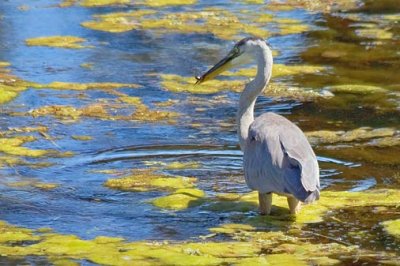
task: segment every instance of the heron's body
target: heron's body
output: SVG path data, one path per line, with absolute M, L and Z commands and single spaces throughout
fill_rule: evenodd
M 246 84 L 245 88 L 240 97 L 237 120 L 239 140 L 241 148 L 244 153 L 244 169 L 246 182 L 250 189 L 259 191 L 260 210 L 262 214 L 269 214 L 271 210 L 272 193 L 287 195 L 291 213 L 295 213 L 299 210 L 300 202 L 313 202 L 319 198 L 319 171 L 317 159 L 310 145 L 302 131 L 293 123 L 282 116 L 272 113 L 266 113 L 254 119 L 254 106 L 257 98 L 265 89 L 271 76 L 273 62 L 272 53 L 265 41 L 258 38 L 246 38 L 237 43 L 228 56 L 222 60 L 201 77 L 197 79 L 199 83 L 212 78 L 224 70 L 227 65 L 233 64 L 234 59 L 247 54 L 257 61 L 257 75 L 250 83 Z

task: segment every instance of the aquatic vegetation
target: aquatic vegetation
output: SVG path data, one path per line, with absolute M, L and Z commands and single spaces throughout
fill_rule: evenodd
M 81 26 L 96 30 L 111 32 L 115 33 L 129 31 L 134 29 L 143 30 L 149 30 L 155 33 L 160 33 L 165 34 L 166 31 L 172 33 L 195 33 L 204 34 L 211 33 L 219 38 L 226 39 L 232 39 L 241 34 L 264 36 L 268 36 L 268 31 L 261 27 L 243 22 L 234 14 L 225 10 L 213 8 L 201 11 L 181 12 L 165 14 L 147 10 L 143 10 L 134 12 L 122 12 L 99 15 L 94 16 L 94 20 L 83 22 Z M 183 1 L 165 1 L 167 2 L 154 1 L 158 6 L 168 2 L 181 3 Z M 186 0 L 185 3 L 191 3 Z
M 46 150 L 36 149 L 32 149 L 25 147 L 21 146 L 27 142 L 31 142 L 36 140 L 34 137 L 30 136 L 18 136 L 20 137 L 0 138 L 0 152 L 11 155 L 21 156 L 34 157 L 40 157 L 45 155 L 49 152 Z
M 119 190 L 140 192 L 156 190 L 174 190 L 188 188 L 192 188 L 197 179 L 192 177 L 170 176 L 153 173 L 152 171 L 139 171 L 132 175 L 120 178 L 116 178 L 108 179 L 104 184 L 106 187 Z
M 59 119 L 70 120 L 79 120 L 82 116 L 91 117 L 97 118 L 110 119 L 110 116 L 104 108 L 104 106 L 100 104 L 92 104 L 82 108 L 76 108 L 72 106 L 63 106 L 59 105 L 45 106 L 30 111 L 29 114 L 34 117 L 45 116 L 51 115 Z
M 239 81 L 217 80 L 211 80 L 204 84 L 195 85 L 196 79 L 193 77 L 183 77 L 178 75 L 166 74 L 161 74 L 162 79 L 161 84 L 163 88 L 169 91 L 176 92 L 187 92 L 197 94 L 209 94 L 216 93 L 222 91 L 227 91 L 229 90 L 238 92 L 241 91 L 244 83 L 244 81 Z
M 305 133 L 311 143 L 331 143 L 346 142 L 363 141 L 376 138 L 383 138 L 392 137 L 396 134 L 396 130 L 392 128 L 379 128 L 375 129 L 367 127 L 362 127 L 353 130 L 345 131 L 334 131 L 324 130 L 308 132 Z
M 372 190 L 364 192 L 330 191 L 322 191 L 320 200 L 316 203 L 303 206 L 301 212 L 294 217 L 290 216 L 287 207 L 286 197 L 273 194 L 273 207 L 271 216 L 260 216 L 247 219 L 247 223 L 257 226 L 269 225 L 278 226 L 289 225 L 295 222 L 300 225 L 307 223 L 313 223 L 322 221 L 325 213 L 331 210 L 359 206 L 396 206 L 398 203 L 398 198 L 400 195 L 400 190 Z M 204 207 L 207 210 L 222 212 L 246 212 L 256 210 L 258 205 L 258 195 L 255 191 L 251 193 L 242 195 L 235 197 L 231 195 Z
M 272 74 L 272 78 L 277 78 L 287 76 L 307 74 L 312 74 L 321 72 L 327 69 L 327 68 L 323 66 L 313 65 L 290 65 L 278 64 L 274 64 Z M 247 68 L 233 72 L 229 71 L 222 73 L 222 75 L 227 76 L 233 76 L 254 77 L 256 74 L 256 68 Z
M 386 92 L 386 90 L 380 87 L 376 86 L 365 85 L 351 84 L 345 84 L 343 85 L 337 85 L 328 87 L 327 89 L 335 93 L 343 93 L 362 94 L 366 94 L 375 93 Z
M 6 182 L 6 185 L 10 187 L 31 187 L 40 189 L 45 190 L 51 190 L 56 188 L 60 185 L 59 184 L 53 183 L 40 182 L 39 180 L 31 178 L 27 179 L 28 178 L 26 178 L 16 181 Z
M 92 136 L 82 135 L 72 135 L 71 138 L 75 140 L 85 141 L 89 141 L 93 139 L 93 137 Z
M 190 162 L 192 161 L 186 162 L 179 162 L 179 161 L 168 163 L 163 162 L 159 161 L 145 161 L 143 162 L 146 166 L 157 167 L 162 167 L 163 169 L 170 170 L 192 169 L 196 169 L 200 168 L 201 164 L 198 162 Z
M 105 6 L 114 5 L 125 4 L 129 4 L 132 2 L 129 0 L 81 0 L 80 3 L 81 6 L 90 7 Z
M 151 109 L 146 105 L 140 102 L 136 104 L 136 108 L 134 112 L 128 117 L 131 119 L 146 122 L 166 121 L 170 123 L 174 123 L 175 122 L 175 118 L 179 117 L 179 113 L 171 111 L 153 110 Z
M 86 46 L 81 43 L 87 42 L 86 41 L 86 39 L 80 37 L 72 36 L 47 36 L 49 37 L 44 37 L 30 38 L 25 40 L 26 45 L 31 46 L 47 46 L 52 47 L 63 48 L 76 49 L 91 48 L 90 46 Z
M 387 233 L 392 235 L 397 238 L 400 239 L 400 219 L 396 219 L 398 220 L 393 220 L 387 221 L 380 223 L 382 224 L 384 228 Z
M 83 83 L 63 82 L 55 81 L 57 82 L 53 82 L 46 84 L 34 84 L 31 86 L 38 89 L 49 88 L 57 90 L 76 90 L 80 91 L 85 90 L 91 90 L 95 89 L 100 90 L 109 90 L 121 88 L 136 88 L 140 87 L 139 85 L 135 84 L 119 83 L 109 82 L 103 82 Z
M 142 2 L 138 2 L 141 4 L 152 7 L 161 7 L 168 6 L 185 5 L 191 5 L 196 3 L 198 1 L 196 0 L 164 0 L 160 1 L 156 0 L 142 0 Z
M 282 83 L 271 82 L 268 86 L 264 92 L 264 95 L 271 97 L 278 98 L 284 98 L 293 99 L 301 101 L 313 101 L 317 99 L 324 98 L 330 98 L 334 96 L 333 94 L 328 91 L 318 91 L 310 89 L 301 88 L 295 87 L 290 87 Z
M 155 11 L 149 10 L 138 10 L 131 12 L 122 12 L 112 13 L 97 15 L 93 16 L 94 20 L 92 21 L 86 21 L 81 23 L 82 26 L 95 30 L 104 31 L 115 33 L 130 31 L 130 30 L 137 29 L 138 25 L 135 21 L 140 20 L 144 17 L 155 13 Z
M 156 198 L 151 201 L 152 204 L 158 208 L 176 210 L 181 210 L 200 205 L 204 202 L 204 198 L 205 194 L 202 190 L 191 188 L 185 188 L 183 189 L 179 189 L 169 195 Z

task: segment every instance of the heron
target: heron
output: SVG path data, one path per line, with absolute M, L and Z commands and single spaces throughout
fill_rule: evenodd
M 281 115 L 271 112 L 267 112 L 254 119 L 254 108 L 257 97 L 263 93 L 268 84 L 271 77 L 273 65 L 273 57 L 269 45 L 264 39 L 257 37 L 247 37 L 236 43 L 231 51 L 221 60 L 201 76 L 196 77 L 198 84 L 211 80 L 226 70 L 243 64 L 251 60 L 256 62 L 257 66 L 256 77 L 246 84 L 240 96 L 236 121 L 240 147 L 243 153 L 243 167 L 246 184 L 252 190 L 258 191 L 259 211 L 261 215 L 269 215 L 272 208 L 272 193 L 287 197 L 288 206 L 291 214 L 295 214 L 300 211 L 302 203 L 310 203 L 319 199 L 320 194 L 319 168 L 316 156 L 305 135 L 299 127 Z

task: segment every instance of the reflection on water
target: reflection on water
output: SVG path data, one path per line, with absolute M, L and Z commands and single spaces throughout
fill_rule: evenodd
M 74 234 L 86 239 L 102 235 L 123 237 L 130 240 L 186 240 L 209 234 L 208 229 L 231 219 L 230 214 L 208 211 L 199 206 L 176 212 L 157 209 L 148 202 L 167 193 L 156 191 L 135 193 L 108 189 L 102 185 L 109 177 L 124 177 L 139 169 L 153 168 L 162 174 L 197 177 L 197 187 L 205 191 L 208 198 L 224 193 L 249 193 L 243 179 L 242 154 L 237 144 L 235 115 L 239 93 L 222 91 L 209 95 L 170 92 L 162 88 L 160 73 L 195 76 L 231 48 L 232 41 L 217 28 L 214 35 L 200 32 L 184 32 L 174 29 L 145 28 L 139 24 L 137 29 L 117 34 L 85 28 L 80 23 L 91 20 L 93 15 L 150 8 L 135 4 L 110 7 L 86 8 L 76 5 L 69 8 L 59 8 L 57 1 L 41 0 L 34 3 L 18 0 L 0 4 L 0 61 L 10 62 L 12 66 L 0 69 L 0 95 L 5 89 L 1 87 L 19 80 L 39 83 L 64 82 L 114 82 L 140 84 L 140 89 L 66 90 L 19 88 L 15 99 L 1 105 L 0 138 L 31 136 L 24 146 L 34 149 L 51 150 L 48 156 L 19 158 L 16 154 L 1 152 L 0 157 L 0 220 L 28 228 L 49 227 L 60 233 Z M 367 85 L 370 90 L 360 90 L 355 87 L 336 89 L 335 97 L 305 102 L 301 99 L 260 97 L 256 105 L 256 114 L 271 111 L 281 113 L 296 123 L 305 131 L 327 130 L 348 131 L 361 127 L 394 128 L 394 133 L 386 139 L 356 139 L 352 142 L 315 144 L 321 171 L 321 184 L 324 190 L 365 191 L 374 188 L 391 188 L 398 180 L 400 160 L 399 139 L 400 77 L 397 73 L 400 66 L 400 38 L 399 9 L 397 1 L 364 1 L 358 8 L 336 12 L 309 12 L 309 6 L 293 9 L 293 3 L 275 5 L 202 1 L 190 6 L 157 8 L 157 17 L 180 12 L 191 14 L 202 10 L 225 9 L 246 25 L 257 23 L 265 31 L 272 32 L 269 41 L 278 54 L 275 63 L 320 65 L 328 67 L 324 72 L 288 75 L 276 79 L 280 84 L 319 91 L 329 90 L 336 85 Z M 396 251 L 396 241 L 383 232 L 379 221 L 399 218 L 398 209 L 389 208 L 382 211 L 373 207 L 338 210 L 328 214 L 324 222 L 308 225 L 306 229 L 349 244 L 369 249 Z M 43 106 L 69 105 L 76 109 L 93 104 L 105 109 L 109 115 L 116 117 L 129 114 L 138 107 L 138 98 L 147 112 L 165 110 L 180 113 L 176 121 L 146 122 L 133 119 L 108 119 L 82 115 L 76 120 L 46 116 L 34 117 L 30 111 Z M 76 50 L 36 46 L 30 48 L 24 44 L 26 38 L 54 35 L 70 35 L 85 38 L 93 48 Z M 28 257 L 4 262 L 9 263 L 46 263 L 46 259 Z M 42 189 L 24 181 L 28 180 L 59 185 L 53 189 Z M 197 163 L 200 167 L 162 167 L 175 162 Z M 288 28 L 295 34 L 280 33 L 279 20 Z M 41 126 L 46 129 L 39 131 L 20 128 Z M 293 27 L 299 24 L 308 26 L 306 31 Z M 245 35 L 239 28 L 235 41 Z M 272 15 L 279 19 L 265 23 Z M 330 241 L 316 237 L 311 241 Z M 247 212 L 247 216 L 254 216 L 255 212 Z M 371 235 L 371 228 L 379 229 Z M 66 156 L 60 156 L 66 152 L 73 152 Z M 14 76 L 10 78 L 7 68 Z

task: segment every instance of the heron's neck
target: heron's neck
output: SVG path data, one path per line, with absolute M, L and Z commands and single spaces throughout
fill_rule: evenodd
M 255 52 L 255 56 L 257 61 L 257 75 L 250 83 L 246 84 L 245 88 L 240 97 L 239 105 L 239 109 L 237 115 L 237 120 L 239 140 L 242 151 L 244 151 L 246 143 L 248 136 L 248 131 L 249 127 L 254 120 L 254 106 L 257 98 L 264 90 L 271 76 L 272 71 L 272 67 L 273 61 L 271 52 L 269 48 L 265 45 L 266 46 L 260 46 L 260 49 Z

